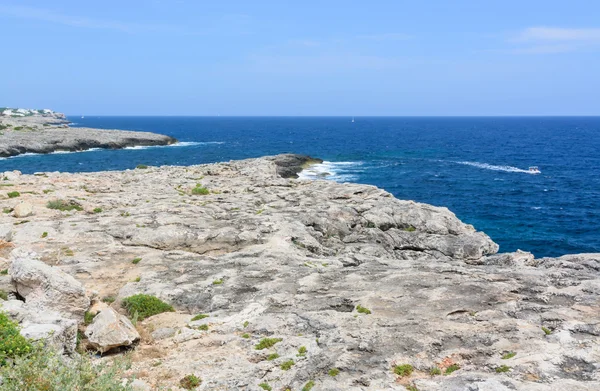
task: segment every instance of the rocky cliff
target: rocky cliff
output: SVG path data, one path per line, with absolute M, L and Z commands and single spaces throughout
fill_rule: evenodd
M 309 158 L 286 155 L 216 164 L 186 167 L 155 167 L 117 172 L 23 175 L 5 172 L 0 233 L 6 276 L 0 276 L 1 287 L 11 292 L 2 307 L 24 324 L 32 337 L 56 336 L 54 342 L 68 352 L 73 350 L 73 322 L 78 322 L 93 348 L 104 352 L 119 346 L 135 346 L 131 373 L 150 387 L 177 387 L 182 376 L 192 373 L 204 379 L 199 390 L 310 390 L 375 390 L 600 390 L 600 254 L 573 255 L 552 259 L 536 259 L 529 253 L 496 254 L 498 247 L 489 237 L 457 219 L 448 209 L 394 198 L 391 194 L 372 186 L 282 178 L 293 176 Z M 154 295 L 176 310 L 148 317 L 132 327 L 122 308 L 122 300 L 137 294 Z M 90 314 L 99 313 L 85 331 L 80 314 L 90 297 Z M 119 335 L 104 336 L 105 327 L 118 327 Z M 50 313 L 37 319 L 40 309 Z
M 14 156 L 25 153 L 49 153 L 59 151 L 81 151 L 95 148 L 118 149 L 134 146 L 169 145 L 178 142 L 173 137 L 147 132 L 140 132 L 117 130 L 107 130 L 88 128 L 70 128 L 65 115 L 51 110 L 7 109 L 0 108 L 0 157 Z

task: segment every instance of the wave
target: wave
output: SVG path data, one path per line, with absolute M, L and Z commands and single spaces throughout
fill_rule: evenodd
M 206 145 L 214 145 L 223 144 L 226 142 L 214 141 L 208 142 L 178 142 L 174 144 L 166 145 L 144 146 L 134 146 L 122 148 L 129 150 L 140 150 L 152 148 L 157 148 L 180 147 L 197 146 Z
M 467 165 L 479 168 L 497 171 L 512 172 L 516 173 L 537 174 L 526 169 L 522 169 L 515 167 L 504 165 L 493 165 L 485 163 L 475 162 L 463 161 L 456 162 L 454 163 L 465 165 Z
M 362 171 L 358 167 L 362 166 L 364 162 L 336 162 L 324 161 L 323 163 L 312 165 L 298 173 L 299 179 L 312 180 L 321 179 L 332 180 L 338 182 L 346 182 L 358 180 L 358 173 Z

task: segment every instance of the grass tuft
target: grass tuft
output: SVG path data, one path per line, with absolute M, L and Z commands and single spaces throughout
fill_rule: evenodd
M 71 200 L 67 201 L 68 200 L 55 199 L 57 200 L 52 200 L 47 203 L 47 208 L 56 210 L 67 211 L 73 211 L 71 210 L 81 211 L 83 208 L 76 202 Z
M 187 390 L 191 390 L 197 388 L 202 383 L 202 379 L 192 374 L 186 376 L 180 380 L 180 386 L 185 389 Z
M 516 352 L 509 352 L 505 354 L 500 357 L 505 360 L 508 359 L 509 359 L 515 356 L 516 354 Z
M 357 312 L 365 314 L 371 314 L 371 311 L 365 307 L 364 307 L 359 304 L 356 307 Z
M 290 370 L 295 363 L 294 360 L 290 359 L 280 365 L 280 368 L 285 371 Z
M 328 371 L 328 375 L 332 377 L 336 377 L 340 372 L 340 370 L 336 368 L 333 368 Z
M 394 366 L 393 371 L 396 375 L 403 377 L 411 375 L 413 371 L 414 370 L 412 365 L 408 364 L 401 364 L 403 365 L 398 365 Z
M 259 341 L 259 342 L 255 347 L 256 350 L 261 350 L 265 349 L 270 348 L 284 339 L 280 338 L 264 338 Z
M 195 321 L 207 318 L 209 317 L 209 315 L 203 314 L 199 314 L 195 316 L 191 319 L 191 321 Z
M 154 296 L 143 294 L 138 294 L 126 298 L 122 300 L 122 306 L 126 309 L 130 316 L 137 314 L 137 319 L 141 321 L 141 320 L 160 313 L 169 312 L 174 312 L 174 308 L 170 305 L 166 303 Z
M 498 373 L 505 373 L 510 371 L 511 367 L 510 367 L 506 365 L 503 365 L 494 369 Z
M 444 374 L 447 375 L 448 375 L 460 369 L 460 366 L 457 364 L 452 364 L 446 369 Z
M 8 197 L 11 198 L 15 198 L 20 196 L 20 193 L 18 191 L 15 191 L 7 193 Z

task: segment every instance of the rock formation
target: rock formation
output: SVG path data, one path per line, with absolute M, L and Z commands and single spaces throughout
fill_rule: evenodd
M 202 378 L 201 390 L 261 390 L 258 384 L 266 384 L 274 390 L 301 390 L 314 382 L 313 390 L 441 390 L 600 390 L 600 253 L 538 259 L 527 253 L 496 254 L 498 247 L 489 237 L 457 219 L 448 209 L 398 199 L 374 186 L 291 179 L 308 158 L 283 156 L 188 167 L 166 167 L 82 174 L 50 173 L 35 176 L 12 174 L 9 183 L 36 212 L 23 220 L 9 214 L 0 215 L 0 238 L 17 248 L 35 250 L 43 262 L 72 276 L 112 307 L 96 316 L 86 332 L 91 341 L 98 329 L 121 327 L 119 301 L 138 293 L 153 295 L 174 306 L 177 311 L 158 314 L 137 323 L 142 339 L 134 349 L 132 371 L 149 385 L 175 387 L 182 376 L 192 373 Z M 50 199 L 76 203 L 83 209 L 59 210 L 46 208 Z M 9 271 L 11 279 L 25 281 L 14 262 Z M 85 304 L 72 301 L 75 311 L 59 311 L 80 315 Z M 15 199 L 3 198 L 3 208 L 15 208 Z M 134 338 L 117 338 L 129 345 Z M 27 300 L 27 290 L 18 293 Z
M 70 128 L 64 114 L 53 112 L 48 110 L 0 109 L 0 157 L 7 157 L 27 153 L 39 153 L 43 154 L 59 151 L 81 151 L 94 148 L 117 149 L 134 146 L 150 146 L 175 144 L 177 140 L 168 136 L 147 132 L 140 132 L 117 130 L 108 130 L 88 128 Z

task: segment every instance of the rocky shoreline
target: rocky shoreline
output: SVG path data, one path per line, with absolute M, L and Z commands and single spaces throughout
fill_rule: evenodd
M 21 112 L 14 110 L 5 110 L 0 113 L 0 157 L 9 157 L 27 153 L 34 153 L 43 154 L 64 151 L 72 152 L 88 150 L 93 148 L 114 149 L 119 149 L 136 146 L 154 146 L 175 144 L 177 140 L 169 136 L 146 132 L 84 128 L 72 128 L 68 126 L 68 122 L 64 114 L 46 110 L 25 110 Z
M 498 247 L 487 235 L 460 221 L 448 209 L 398 199 L 374 186 L 294 179 L 301 168 L 318 160 L 303 156 L 280 156 L 187 167 L 154 167 L 116 172 L 21 174 L 17 172 L 3 173 L 0 227 L 0 288 L 8 293 L 1 309 L 20 322 L 24 336 L 49 339 L 68 355 L 76 350 L 77 331 L 84 336 L 81 345 L 105 353 L 135 347 L 129 376 L 134 377 L 140 389 L 180 389 L 180 378 L 193 373 L 203 380 L 197 390 L 417 390 L 421 391 L 508 390 L 600 390 L 600 253 L 538 259 L 526 252 L 497 254 Z M 173 309 L 135 322 L 126 310 L 128 300 L 139 294 L 155 296 Z

